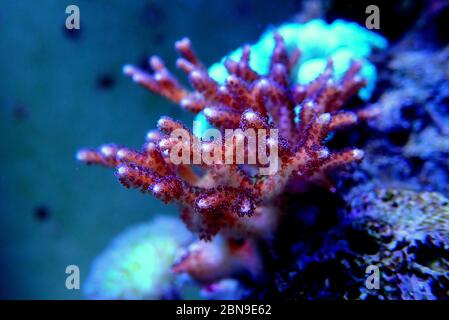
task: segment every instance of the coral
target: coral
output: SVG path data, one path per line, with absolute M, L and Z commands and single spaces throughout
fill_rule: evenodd
M 366 58 L 372 53 L 373 49 L 385 49 L 388 44 L 386 39 L 375 33 L 371 32 L 355 23 L 342 20 L 337 20 L 329 24 L 319 18 L 303 24 L 297 23 L 288 23 L 267 31 L 263 34 L 257 43 L 252 46 L 251 57 L 249 63 L 250 67 L 260 74 L 267 74 L 270 69 L 270 54 L 275 46 L 273 35 L 277 32 L 284 38 L 287 50 L 291 52 L 296 48 L 300 48 L 302 52 L 302 64 L 293 66 L 292 80 L 301 84 L 307 84 L 321 74 L 326 68 L 327 61 L 330 57 L 334 61 L 335 75 L 338 79 L 344 75 L 352 60 L 357 60 L 363 62 L 360 73 L 366 80 L 367 86 L 359 91 L 359 96 L 365 100 L 370 98 L 375 87 L 377 76 L 376 67 Z M 213 65 L 209 68 L 210 76 L 220 83 L 225 83 L 229 73 L 224 66 L 224 61 L 228 58 L 238 60 L 242 57 L 243 48 L 239 48 L 231 53 L 220 62 Z
M 378 188 L 370 183 L 355 188 L 345 196 L 346 205 L 337 210 L 343 211 L 341 217 L 320 231 L 313 227 L 308 226 L 304 236 L 288 241 L 284 238 L 279 240 L 281 248 L 276 249 L 275 259 L 279 261 L 279 267 L 273 272 L 271 282 L 264 287 L 254 289 L 249 298 L 265 299 L 270 298 L 295 299 L 373 299 L 386 300 L 409 299 L 449 299 L 449 254 L 449 199 L 442 195 L 434 192 L 416 192 L 411 190 Z M 366 269 L 369 265 L 378 266 L 380 278 L 379 289 L 367 289 L 366 284 L 367 276 Z M 337 204 L 328 200 L 333 208 L 339 208 Z M 292 248 L 283 253 L 282 247 Z
M 241 274 L 248 273 L 253 279 L 257 279 L 261 274 L 263 270 L 262 260 L 257 245 L 253 239 L 236 239 L 217 236 L 210 242 L 198 241 L 191 244 L 181 259 L 175 263 L 172 269 L 175 273 L 187 273 L 195 280 L 199 283 L 210 285 L 218 282 L 223 279 L 235 277 Z
M 371 105 L 382 110 L 378 117 L 369 122 L 370 131 L 365 132 L 367 143 L 363 147 L 366 159 L 359 168 L 365 180 L 377 180 L 389 186 L 402 187 L 398 184 L 404 184 L 409 188 L 437 191 L 447 195 L 449 191 L 449 168 L 447 164 L 447 157 L 449 153 L 449 118 L 447 114 L 447 102 L 449 98 L 449 74 L 447 66 L 449 48 L 437 49 L 429 49 L 425 48 L 411 49 L 408 43 L 403 41 L 391 49 L 391 58 L 380 72 L 382 95 Z
M 178 219 L 171 217 L 158 217 L 151 222 L 138 225 L 130 228 L 115 238 L 109 246 L 94 262 L 89 275 L 84 286 L 85 295 L 90 299 L 159 299 L 170 295 L 173 278 L 170 268 L 182 251 L 183 247 L 191 241 L 191 234 Z
M 334 73 L 334 62 L 329 59 L 325 68 L 319 76 L 308 84 L 299 84 L 291 81 L 291 74 L 301 53 L 297 48 L 288 54 L 286 43 L 280 33 L 273 32 L 274 44 L 267 74 L 260 74 L 250 66 L 253 48 L 248 45 L 243 47 L 240 60 L 226 59 L 224 65 L 229 75 L 224 84 L 217 83 L 209 74 L 192 49 L 190 41 L 186 38 L 176 43 L 176 48 L 181 56 L 177 61 L 177 66 L 186 73 L 194 90 L 190 91 L 182 86 L 167 69 L 159 57 L 153 56 L 148 60 L 155 74 L 149 74 L 133 66 L 126 65 L 123 72 L 137 83 L 195 113 L 203 112 L 209 122 L 227 136 L 211 142 L 202 140 L 181 123 L 168 117 L 162 117 L 158 122 L 158 131 L 149 131 L 144 147 L 139 151 L 111 144 L 104 145 L 97 149 L 83 149 L 78 152 L 77 159 L 89 164 L 93 163 L 116 168 L 116 174 L 122 185 L 152 193 L 165 202 L 178 202 L 182 208 L 181 216 L 191 231 L 198 233 L 201 239 L 209 240 L 220 231 L 229 236 L 245 237 L 250 236 L 267 236 L 274 230 L 281 215 L 276 205 L 277 197 L 291 182 L 313 182 L 333 188 L 326 175 L 333 169 L 363 159 L 363 151 L 354 148 L 341 151 L 330 151 L 323 142 L 329 133 L 344 127 L 348 127 L 377 115 L 377 109 L 363 109 L 356 111 L 341 111 L 343 105 L 367 83 L 358 74 L 363 65 L 354 60 L 344 74 L 337 79 Z M 269 174 L 261 174 L 259 169 L 267 169 L 266 164 L 258 158 L 251 166 L 238 165 L 233 154 L 230 162 L 222 158 L 227 151 L 221 148 L 231 141 L 232 150 L 245 141 L 244 135 L 249 130 L 256 130 L 262 134 L 262 142 L 269 147 L 271 156 L 277 150 L 276 162 Z M 267 149 L 261 152 L 260 145 L 245 145 L 246 159 L 261 153 L 268 157 Z M 179 155 L 185 147 L 188 151 L 187 158 L 190 165 L 184 163 L 174 164 L 170 156 L 173 152 Z M 216 159 L 211 165 L 203 157 L 195 158 L 195 151 L 201 151 Z M 185 131 L 188 138 L 179 143 L 179 136 L 173 135 L 180 130 Z M 240 133 L 228 137 L 224 129 L 241 129 Z M 195 165 L 205 172 L 201 175 L 194 171 Z M 251 171 L 255 167 L 260 173 Z
M 404 239 L 411 241 L 423 241 L 428 237 L 445 241 L 449 240 L 449 200 L 441 194 L 434 192 L 419 192 L 403 189 L 378 189 L 369 187 L 375 190 L 368 191 L 366 186 L 361 190 L 356 188 L 347 196 L 352 208 L 349 218 L 358 219 L 360 216 L 374 218 L 387 224 L 394 228 L 396 233 L 397 241 L 401 241 Z
M 429 123 L 434 125 L 444 134 L 449 134 L 445 123 L 449 121 L 444 109 L 445 102 L 449 96 L 449 88 L 448 84 L 449 74 L 447 70 L 447 60 L 449 56 L 449 46 L 441 50 L 409 50 L 399 44 L 392 53 L 392 57 L 382 75 L 389 90 L 385 91 L 374 105 L 383 107 L 382 116 L 377 118 L 373 125 L 384 131 L 390 130 L 398 126 L 409 128 L 413 131 L 420 131 Z
M 404 148 L 404 154 L 408 157 L 421 157 L 427 159 L 432 158 L 432 153 L 449 154 L 449 138 L 447 135 L 443 134 L 436 128 L 432 126 L 428 126 L 419 133 L 411 136 L 407 144 Z
M 437 192 L 419 192 L 403 189 L 370 189 L 363 187 L 363 191 L 356 188 L 348 197 L 352 207 L 349 218 L 354 220 L 352 227 L 359 230 L 367 230 L 367 234 L 373 239 L 378 246 L 378 251 L 370 256 L 363 256 L 363 263 L 378 265 L 382 274 L 381 291 L 376 293 L 379 298 L 392 299 L 448 299 L 449 275 L 449 199 Z M 372 291 L 365 294 L 373 294 Z

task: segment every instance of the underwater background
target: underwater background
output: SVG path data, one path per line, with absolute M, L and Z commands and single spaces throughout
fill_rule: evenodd
M 124 189 L 108 170 L 88 168 L 76 161 L 76 151 L 83 146 L 94 146 L 113 141 L 122 145 L 139 146 L 145 133 L 154 126 L 161 115 L 166 115 L 190 124 L 194 116 L 175 105 L 138 87 L 122 75 L 122 68 L 127 62 L 142 66 L 152 53 L 161 56 L 178 77 L 182 72 L 173 68 L 177 56 L 172 44 L 185 36 L 189 37 L 205 65 L 209 66 L 243 44 L 256 42 L 269 26 L 276 26 L 288 21 L 306 22 L 318 17 L 330 22 L 338 18 L 356 21 L 363 26 L 366 16 L 364 9 L 370 3 L 361 1 L 273 1 L 239 0 L 217 1 L 195 0 L 136 0 L 130 1 L 108 0 L 73 1 L 45 0 L 39 2 L 25 0 L 21 1 L 0 1 L 0 146 L 1 153 L 0 196 L 0 299 L 84 299 L 83 290 L 68 290 L 65 285 L 67 265 L 76 265 L 80 267 L 82 283 L 89 272 L 92 262 L 114 237 L 130 226 L 147 221 L 156 214 L 177 215 L 176 205 L 166 205 L 150 195 Z M 446 1 L 398 1 L 381 7 L 381 29 L 377 31 L 393 46 L 411 32 L 420 18 L 429 33 L 418 42 L 430 50 L 439 50 L 448 44 L 443 31 L 448 13 Z M 448 140 L 439 136 L 440 142 L 425 160 L 417 156 L 426 152 L 426 146 L 409 146 L 407 159 L 390 153 L 377 162 L 370 160 L 365 171 L 379 178 L 378 170 L 401 181 L 401 174 L 388 167 L 405 160 L 403 166 L 410 168 L 403 180 L 418 177 L 424 162 L 430 158 L 434 166 L 426 169 L 429 183 L 416 182 L 416 189 L 441 192 L 443 196 L 449 196 L 447 168 Z M 389 121 L 403 121 L 400 126 L 393 126 L 385 120 L 368 133 L 362 132 L 344 140 L 365 146 L 366 137 L 383 129 L 386 135 L 377 137 L 386 141 L 391 150 L 404 147 L 412 132 L 422 132 L 415 115 L 398 119 L 393 111 Z M 379 71 L 377 89 L 369 99 L 370 105 L 380 101 L 387 81 L 397 91 L 406 82 Z M 82 25 L 79 31 L 65 29 L 66 7 L 71 4 L 79 5 Z M 437 104 L 435 113 L 447 114 L 447 87 L 436 81 L 446 90 Z M 436 88 L 431 80 L 428 84 L 406 84 L 421 87 L 424 95 Z M 381 70 L 390 53 L 385 53 L 372 62 Z M 372 191 L 364 181 L 368 179 L 360 173 L 355 180 L 364 182 L 362 191 L 369 196 Z M 344 199 L 359 206 L 355 191 Z M 430 60 L 426 55 L 411 64 Z M 420 139 L 437 139 L 429 133 Z M 442 118 L 442 127 L 447 128 L 447 118 Z M 397 15 L 401 15 L 401 25 L 397 27 Z M 418 108 L 407 106 L 411 114 Z M 379 149 L 371 145 L 373 155 Z M 414 124 L 411 130 L 406 121 Z

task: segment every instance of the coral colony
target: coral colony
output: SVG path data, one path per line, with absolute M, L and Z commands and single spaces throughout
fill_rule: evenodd
M 124 73 L 137 83 L 207 120 L 209 129 L 203 130 L 197 122 L 192 130 L 170 117 L 162 117 L 157 124 L 158 129 L 149 132 L 141 150 L 135 150 L 113 144 L 106 144 L 96 149 L 81 149 L 76 156 L 82 162 L 114 168 L 118 179 L 126 188 L 134 188 L 153 195 L 166 203 L 173 202 L 179 204 L 181 219 L 192 233 L 197 234 L 200 239 L 187 246 L 181 257 L 173 260 L 172 271 L 177 274 L 187 274 L 207 291 L 229 287 L 229 279 L 240 273 L 249 274 L 251 279 L 263 278 L 264 264 L 258 249 L 260 243 L 274 236 L 285 215 L 279 204 L 283 192 L 290 186 L 316 184 L 335 191 L 334 185 L 327 174 L 335 169 L 364 159 L 363 151 L 355 148 L 333 151 L 328 149 L 324 142 L 330 133 L 372 118 L 378 114 L 378 109 L 343 110 L 345 104 L 368 84 L 359 74 L 364 68 L 362 55 L 360 60 L 352 59 L 343 73 L 340 64 L 336 67 L 332 58 L 328 59 L 315 77 L 306 83 L 298 80 L 297 73 L 301 74 L 301 51 L 292 45 L 292 33 L 305 29 L 307 25 L 290 24 L 278 29 L 283 32 L 272 31 L 254 46 L 246 45 L 208 71 L 193 51 L 189 39 L 185 38 L 177 42 L 175 46 L 180 55 L 176 64 L 188 77 L 192 90 L 187 89 L 179 83 L 157 56 L 150 57 L 149 63 L 154 72 L 150 74 L 130 65 L 124 66 Z M 345 28 L 341 20 L 330 27 L 318 21 L 308 28 Z M 265 68 L 260 67 L 262 50 L 266 57 Z M 152 292 L 148 294 L 141 293 L 139 297 L 158 297 Z M 374 44 L 367 42 L 365 56 Z M 121 292 L 108 297 L 128 297 Z M 270 50 L 266 50 L 268 41 L 274 43 Z M 370 32 L 363 30 L 363 34 L 374 37 Z M 354 28 L 354 24 L 348 24 L 348 28 Z
M 85 292 L 87 297 L 94 299 L 155 299 L 170 295 L 171 287 L 170 283 L 174 280 L 170 268 L 179 250 L 191 241 L 192 236 L 187 230 L 183 229 L 182 222 L 172 217 L 162 216 L 149 223 L 142 223 L 127 230 L 113 240 L 108 251 L 96 259 L 93 264 L 93 270 L 86 282 Z

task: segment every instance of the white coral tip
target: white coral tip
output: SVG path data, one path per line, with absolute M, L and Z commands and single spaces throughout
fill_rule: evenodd
M 364 157 L 364 151 L 363 151 L 359 149 L 355 149 L 354 151 L 353 149 L 353 155 L 355 159 L 360 160 Z
M 329 123 L 331 119 L 331 117 L 330 113 L 323 113 L 323 114 L 319 116 L 318 121 L 319 123 L 324 125 Z

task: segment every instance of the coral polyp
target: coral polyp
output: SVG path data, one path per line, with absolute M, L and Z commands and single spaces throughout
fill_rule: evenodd
M 201 112 L 211 124 L 224 135 L 212 142 L 196 135 L 181 123 L 168 117 L 162 117 L 158 122 L 158 130 L 150 132 L 142 149 L 134 150 L 112 144 L 104 145 L 97 149 L 85 149 L 78 152 L 78 159 L 89 164 L 93 163 L 116 168 L 116 176 L 125 187 L 138 189 L 152 194 L 165 202 L 178 202 L 181 206 L 181 217 L 191 231 L 198 233 L 201 239 L 211 240 L 220 230 L 226 235 L 235 237 L 264 236 L 273 231 L 281 215 L 274 205 L 279 194 L 292 182 L 320 184 L 335 190 L 326 173 L 342 166 L 362 160 L 364 152 L 353 147 L 340 151 L 330 151 L 323 142 L 330 132 L 356 124 L 377 115 L 376 109 L 361 109 L 353 111 L 343 111 L 343 106 L 367 84 L 358 74 L 362 64 L 354 60 L 343 76 L 337 79 L 334 75 L 333 61 L 329 58 L 326 68 L 316 79 L 305 85 L 291 82 L 291 71 L 298 63 L 301 53 L 299 49 L 288 52 L 283 37 L 277 32 L 273 34 L 275 45 L 271 55 L 268 74 L 259 74 L 250 67 L 251 46 L 247 45 L 243 47 L 240 60 L 226 59 L 224 65 L 229 75 L 224 84 L 220 84 L 210 77 L 207 70 L 192 49 L 189 39 L 185 38 L 177 42 L 175 46 L 180 55 L 176 65 L 186 73 L 193 90 L 186 89 L 169 71 L 161 58 L 154 56 L 148 60 L 154 73 L 150 74 L 136 67 L 128 65 L 124 67 L 124 73 L 132 78 L 135 82 L 196 114 Z M 270 157 L 275 160 L 273 168 L 266 168 L 266 162 L 258 160 L 248 165 L 239 164 L 233 155 L 225 160 L 226 151 L 223 147 L 231 145 L 231 150 L 236 149 L 238 144 L 249 140 L 248 132 L 255 132 L 259 135 L 257 143 L 244 145 L 246 160 L 254 154 L 269 156 L 265 149 L 261 152 L 261 145 L 270 147 Z M 187 134 L 187 158 L 189 163 L 173 163 L 171 155 L 179 152 L 179 137 L 174 136 L 179 129 Z M 217 161 L 210 163 L 202 157 L 195 163 L 195 145 Z M 195 164 L 204 171 L 199 175 L 194 169 Z M 230 129 L 237 130 L 232 137 L 226 132 Z

